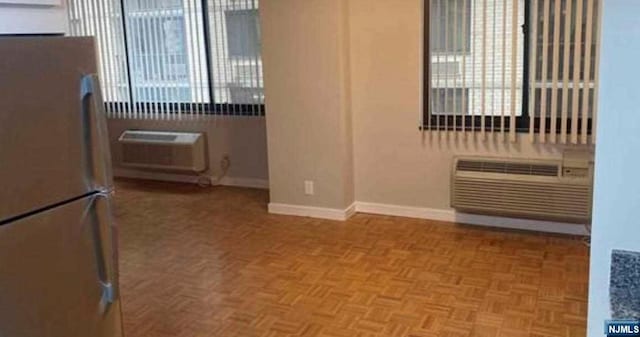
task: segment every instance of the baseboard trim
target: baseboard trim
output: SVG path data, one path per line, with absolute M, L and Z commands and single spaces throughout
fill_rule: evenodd
M 356 211 L 355 203 L 345 209 L 339 209 L 316 207 L 296 205 L 275 203 L 269 203 L 268 208 L 269 213 L 275 214 L 299 216 L 316 218 L 340 221 L 344 221 L 354 215 Z
M 433 209 L 405 206 L 386 204 L 363 202 L 356 202 L 356 208 L 357 212 L 363 213 L 393 216 L 426 219 L 438 221 L 452 222 L 453 218 L 453 212 L 452 211 L 437 209 Z
M 470 214 L 457 212 L 452 209 L 435 209 L 384 204 L 363 202 L 356 202 L 356 212 L 374 214 L 406 217 L 473 225 L 534 231 L 574 235 L 589 235 L 585 225 L 569 223 L 513 218 L 493 216 Z
M 269 189 L 269 181 L 265 179 L 245 178 L 229 177 L 225 177 L 221 180 L 220 185 L 227 186 L 240 187 L 260 189 Z
M 268 212 L 275 214 L 288 215 L 344 221 L 357 213 L 364 213 L 382 215 L 414 218 L 462 224 L 474 225 L 488 227 L 503 228 L 573 235 L 589 235 L 584 224 L 577 224 L 558 222 L 481 215 L 461 213 L 451 209 L 435 209 L 365 202 L 356 202 L 345 209 L 336 209 L 297 205 L 274 203 L 268 204 Z
M 349 207 L 345 209 L 345 220 L 350 218 L 356 214 L 357 213 L 356 206 L 356 202 L 355 202 L 349 206 Z
M 118 169 L 114 169 L 114 176 L 118 177 L 138 179 L 153 180 L 197 184 L 202 182 L 202 176 L 159 172 L 149 172 L 140 170 Z M 269 189 L 269 183 L 267 179 L 229 177 L 223 177 L 218 185 L 226 186 L 252 188 L 263 189 Z M 210 180 L 214 178 L 206 176 Z

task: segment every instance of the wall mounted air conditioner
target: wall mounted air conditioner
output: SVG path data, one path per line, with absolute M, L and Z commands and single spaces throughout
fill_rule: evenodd
M 121 145 L 122 155 L 121 165 L 126 167 L 148 169 L 183 171 L 201 172 L 206 169 L 204 136 L 200 133 L 169 132 L 159 131 L 147 131 L 127 130 L 120 136 L 118 141 Z
M 454 160 L 452 179 L 451 206 L 460 212 L 581 223 L 589 223 L 591 218 L 593 181 L 593 164 L 590 154 L 567 152 L 563 160 L 527 160 L 473 157 L 459 157 Z

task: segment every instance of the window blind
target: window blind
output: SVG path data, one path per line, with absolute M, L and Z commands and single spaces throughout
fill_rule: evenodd
M 488 132 L 496 132 L 505 137 L 508 133 L 515 137 L 515 117 L 521 115 L 523 80 L 523 59 L 524 37 L 519 29 L 524 22 L 524 8 L 521 1 L 507 0 L 431 0 L 428 40 L 428 55 L 426 60 L 429 65 L 427 84 L 429 88 L 428 110 L 424 119 L 427 129 L 436 131 L 451 130 L 465 132 L 477 132 L 485 139 Z
M 454 135 L 471 133 L 485 140 L 488 135 L 516 141 L 516 132 L 528 132 L 532 141 L 587 143 L 596 118 L 599 8 L 601 0 L 429 0 L 425 9 L 425 97 L 422 126 L 425 131 L 457 131 Z
M 207 115 L 264 116 L 264 102 L 258 7 L 258 0 L 70 0 L 68 8 L 71 35 L 82 36 L 95 36 L 98 48 L 100 71 L 107 108 L 111 116 L 129 118 L 176 118 Z
M 122 11 L 120 1 L 106 0 L 87 1 L 73 0 L 68 2 L 68 13 L 70 25 L 70 35 L 77 36 L 94 36 L 96 40 L 99 66 L 99 74 L 102 83 L 103 97 L 107 103 L 107 111 L 120 113 L 130 109 L 126 106 L 131 100 L 128 82 L 129 71 L 126 61 L 126 47 L 122 22 Z
M 534 2 L 532 10 L 532 29 L 538 33 L 531 34 L 531 74 L 529 88 L 530 109 L 536 118 L 531 118 L 529 131 L 531 140 L 540 142 L 585 144 L 589 142 L 589 129 L 595 129 L 595 124 L 597 109 L 597 80 L 600 10 L 601 0 L 540 0 Z

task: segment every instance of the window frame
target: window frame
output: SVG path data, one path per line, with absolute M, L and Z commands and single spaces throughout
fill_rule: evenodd
M 141 111 L 141 109 L 149 109 L 153 106 L 163 113 L 168 114 L 179 114 L 190 109 L 204 115 L 237 116 L 265 117 L 265 104 L 235 103 L 216 103 L 214 92 L 214 80 L 212 76 L 212 66 L 213 62 L 211 52 L 211 32 L 209 16 L 209 9 L 208 0 L 200 0 L 201 4 L 201 12 L 198 14 L 202 15 L 205 58 L 205 65 L 207 72 L 208 91 L 210 102 L 206 103 L 194 102 L 172 103 L 151 101 L 134 103 L 123 101 L 109 101 L 105 102 L 105 107 L 112 112 L 117 111 L 121 108 L 128 110 L 132 110 Z M 130 97 L 134 97 L 134 92 L 131 69 L 132 71 L 129 49 L 128 39 L 130 38 L 127 23 L 125 7 L 125 0 L 120 0 L 120 17 L 122 21 L 124 45 L 124 56 L 127 74 L 127 79 L 128 89 Z
M 431 62 L 432 54 L 429 48 L 430 44 L 430 11 L 429 0 L 425 0 L 423 24 L 423 105 L 421 130 L 458 131 L 482 131 L 482 118 L 485 122 L 485 131 L 494 131 L 504 128 L 505 132 L 510 131 L 511 116 L 484 116 L 431 114 L 429 110 L 431 95 Z M 533 118 L 533 131 L 540 132 L 541 117 L 532 117 L 529 111 L 530 67 L 531 29 L 531 0 L 524 0 L 524 23 L 521 28 L 524 39 L 523 57 L 524 61 L 523 76 L 522 110 L 520 116 L 516 116 L 515 127 L 517 133 L 526 133 L 531 131 L 531 119 Z M 587 122 L 587 134 L 592 135 L 592 117 L 588 117 Z M 571 124 L 571 118 L 567 118 L 567 128 L 566 132 L 570 132 Z M 582 128 L 583 118 L 578 118 L 578 129 Z M 551 117 L 545 117 L 546 125 L 551 125 Z M 551 134 L 550 128 L 545 128 L 545 134 Z M 555 133 L 560 134 L 562 130 L 559 126 Z M 561 118 L 557 118 L 557 125 L 561 125 Z M 462 124 L 466 125 L 463 130 Z

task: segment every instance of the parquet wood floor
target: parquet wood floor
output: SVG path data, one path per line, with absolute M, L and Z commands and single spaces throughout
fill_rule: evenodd
M 120 224 L 121 266 L 121 290 L 127 337 L 284 336 L 326 337 L 381 336 L 406 337 L 453 336 L 494 337 L 585 337 L 587 306 L 588 250 L 577 238 L 472 227 L 422 220 L 358 214 L 346 223 L 306 218 L 272 215 L 266 213 L 267 191 L 223 187 L 207 188 L 177 184 L 120 180 L 116 194 L 116 217 Z

